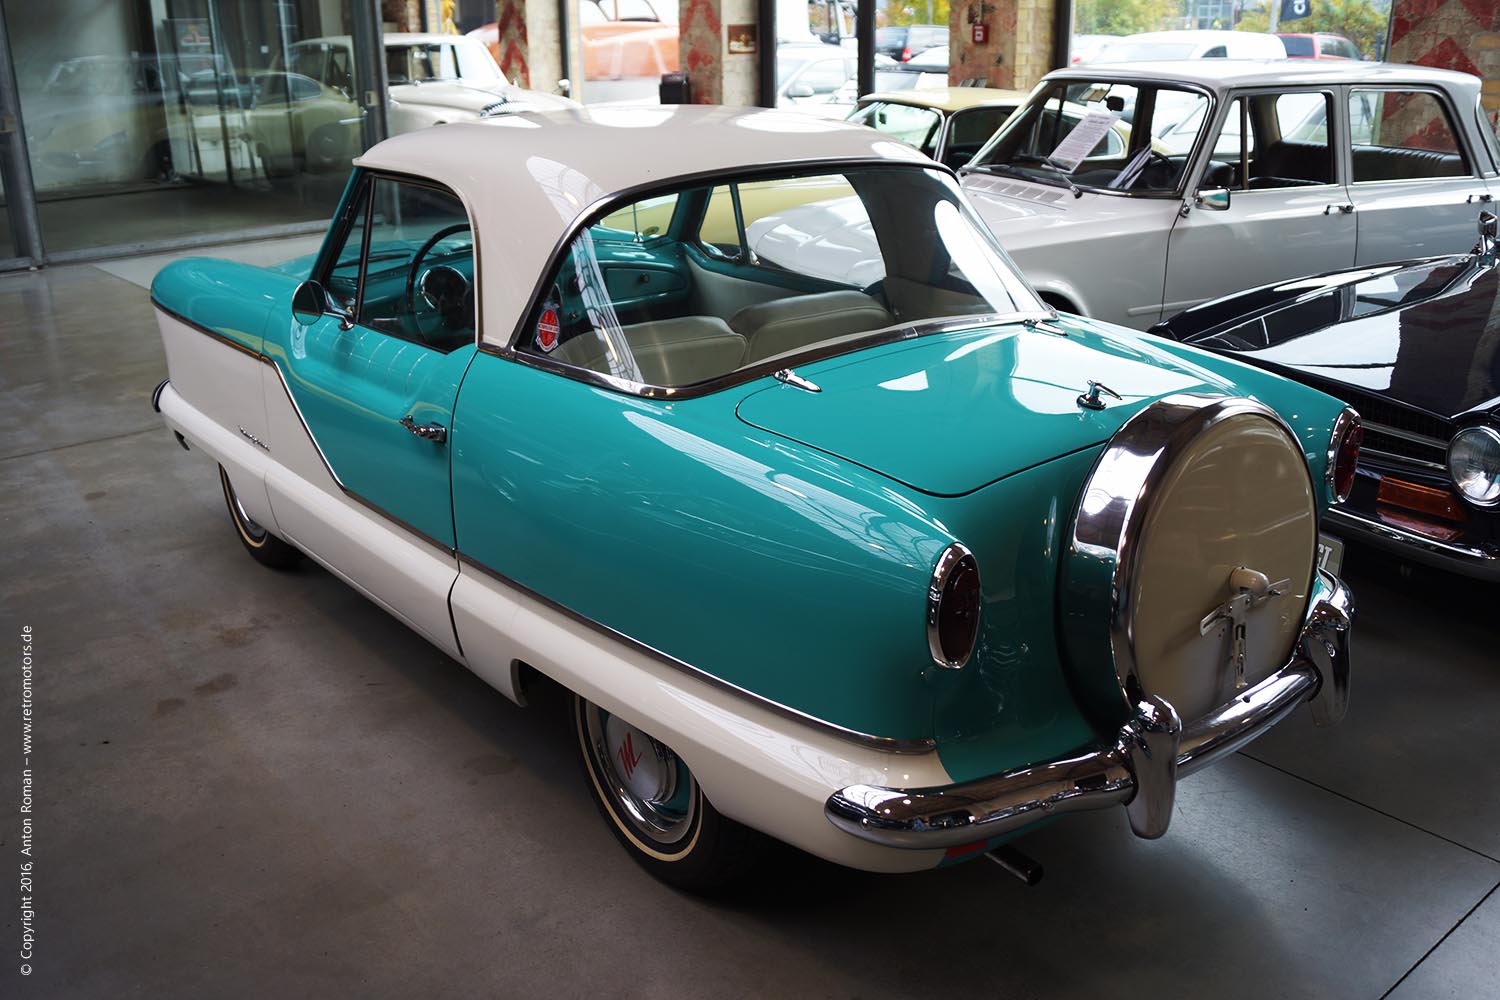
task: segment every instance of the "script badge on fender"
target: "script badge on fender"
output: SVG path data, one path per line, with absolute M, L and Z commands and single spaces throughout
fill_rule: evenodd
M 536 344 L 544 352 L 550 353 L 557 345 L 559 339 L 560 329 L 559 316 L 553 308 L 547 308 L 542 313 L 537 323 L 536 330 Z

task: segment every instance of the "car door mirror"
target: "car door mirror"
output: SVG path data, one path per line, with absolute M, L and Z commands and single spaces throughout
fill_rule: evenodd
M 1195 197 L 1195 204 L 1202 209 L 1214 211 L 1224 211 L 1229 209 L 1231 202 L 1231 191 L 1226 188 L 1216 188 L 1199 190 Z
M 325 290 L 317 281 L 308 280 L 301 283 L 294 292 L 292 300 L 291 310 L 293 317 L 300 325 L 310 326 L 325 315 L 332 316 L 338 320 L 341 329 L 349 329 L 353 324 L 352 316 L 336 306 Z
M 814 97 L 814 90 L 809 84 L 803 83 L 797 83 L 790 86 L 786 93 L 787 97 L 793 99 L 804 99 Z

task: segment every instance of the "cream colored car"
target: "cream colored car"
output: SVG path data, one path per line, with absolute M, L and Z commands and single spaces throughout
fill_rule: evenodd
M 317 171 L 344 170 L 361 147 L 363 110 L 358 106 L 353 43 L 348 35 L 303 40 L 292 45 L 285 65 L 255 76 L 249 132 L 267 176 L 281 176 L 302 170 Z M 396 135 L 446 123 L 522 111 L 578 107 L 574 101 L 509 85 L 483 44 L 467 36 L 388 32 L 384 37 L 388 86 L 388 134 Z

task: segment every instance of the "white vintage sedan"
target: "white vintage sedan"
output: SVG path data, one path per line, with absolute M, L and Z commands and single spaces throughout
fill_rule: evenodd
M 1480 81 L 1471 75 L 1402 65 L 1199 60 L 1110 66 L 1091 65 L 1052 73 L 964 170 L 963 188 L 981 215 L 1047 301 L 1056 308 L 1142 329 L 1189 306 L 1250 287 L 1337 268 L 1467 251 L 1473 243 L 1475 218 L 1495 186 L 1500 149 L 1479 105 Z M 1120 121 L 1130 124 L 1129 147 L 1111 154 L 1108 145 Z M 1068 112 L 1081 104 L 1091 110 L 1081 120 Z
M 349 36 L 332 36 L 301 40 L 290 47 L 285 63 L 255 77 L 247 129 L 267 176 L 282 176 L 296 172 L 345 170 L 360 147 L 362 109 L 358 106 L 353 43 Z M 466 36 L 412 33 L 386 33 L 383 37 L 387 67 L 389 132 L 395 136 L 436 125 L 519 111 L 557 110 L 577 106 L 567 98 L 509 85 L 489 51 L 477 40 Z

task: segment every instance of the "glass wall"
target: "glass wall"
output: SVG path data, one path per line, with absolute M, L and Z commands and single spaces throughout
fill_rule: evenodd
M 348 0 L 53 0 L 47 3 L 4 0 L 44 246 L 50 255 L 101 248 L 317 225 L 331 214 L 363 138 Z
M 1337 3 L 1308 0 L 1074 0 L 1070 59 L 1071 63 L 1140 61 L 1151 59 L 1217 58 L 1361 59 L 1377 61 L 1383 58 L 1391 13 L 1391 0 L 1347 0 Z

